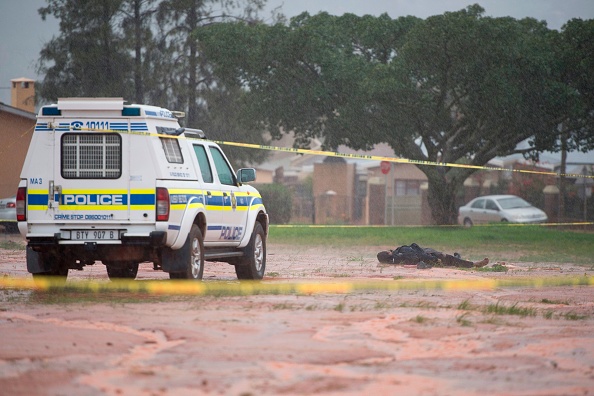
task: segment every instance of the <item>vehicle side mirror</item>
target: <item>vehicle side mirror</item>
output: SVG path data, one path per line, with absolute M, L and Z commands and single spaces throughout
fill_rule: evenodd
M 238 170 L 237 175 L 237 180 L 241 183 L 246 183 L 251 182 L 256 180 L 256 170 L 253 168 L 243 168 Z

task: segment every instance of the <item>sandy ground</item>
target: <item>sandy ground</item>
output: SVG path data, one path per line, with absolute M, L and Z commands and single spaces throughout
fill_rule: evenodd
M 369 290 L 341 293 L 261 295 L 226 297 L 196 295 L 186 296 L 141 296 L 128 293 L 99 293 L 76 302 L 77 293 L 66 293 L 59 302 L 45 291 L 0 289 L 0 395 L 357 395 L 594 395 L 594 287 L 584 286 L 503 287 L 477 290 L 470 281 L 467 289 Z M 346 249 L 312 249 L 270 245 L 265 283 L 320 282 L 347 283 L 365 281 L 395 284 L 412 280 L 557 279 L 594 276 L 593 266 L 580 266 L 569 263 L 506 263 L 508 272 L 485 272 L 438 268 L 419 270 L 410 266 L 379 266 L 374 256 L 382 247 L 353 247 Z M 0 250 L 0 276 L 28 278 L 23 250 Z M 238 284 L 232 267 L 219 263 L 206 263 L 204 282 Z M 108 283 L 104 265 L 98 264 L 81 271 L 70 271 L 69 282 L 86 279 Z M 136 282 L 168 279 L 165 273 L 153 271 L 151 264 L 142 264 Z

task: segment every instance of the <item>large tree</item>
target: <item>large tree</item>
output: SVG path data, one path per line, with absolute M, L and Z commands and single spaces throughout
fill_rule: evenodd
M 186 112 L 185 126 L 205 129 L 209 137 L 227 140 L 240 134 L 249 141 L 262 143 L 263 130 L 255 123 L 250 127 L 244 123 L 238 124 L 240 117 L 236 103 L 242 100 L 243 93 L 234 86 L 226 87 L 224 83 L 213 77 L 209 61 L 202 53 L 197 32 L 215 22 L 238 20 L 249 22 L 256 20 L 266 0 L 48 0 L 48 5 L 38 10 L 43 19 L 50 14 L 60 21 L 60 34 L 52 39 L 43 47 L 38 65 L 39 72 L 44 76 L 39 93 L 43 100 L 55 101 L 59 97 L 84 96 L 120 96 L 129 102 L 146 103 Z M 263 154 L 234 149 L 230 153 L 237 164 L 262 161 Z
M 487 18 L 482 16 L 483 10 L 476 5 L 462 11 L 429 18 L 412 30 L 397 60 L 379 73 L 374 96 L 377 110 L 372 113 L 378 123 L 384 123 L 386 130 L 385 139 L 397 153 L 414 160 L 466 164 L 482 166 L 495 157 L 520 152 L 517 145 L 531 137 L 547 133 L 552 109 L 551 100 L 556 93 L 549 67 L 551 58 L 549 31 L 543 23 L 530 19 L 518 21 L 511 18 Z M 461 190 L 465 180 L 476 169 L 442 166 L 421 166 L 429 181 L 428 197 L 434 221 L 440 224 L 456 223 L 455 195 Z M 389 125 L 398 132 L 386 132 Z
M 60 22 L 60 34 L 49 41 L 41 50 L 38 67 L 39 73 L 45 76 L 40 88 L 39 95 L 45 100 L 54 100 L 59 97 L 86 96 L 124 96 L 132 88 L 131 73 L 131 57 L 126 47 L 124 38 L 119 29 L 119 13 L 123 0 L 101 0 L 97 1 L 77 0 L 51 0 L 47 6 L 39 10 L 41 16 L 54 15 Z
M 150 56 L 155 50 L 154 31 L 150 28 L 157 9 L 155 5 L 156 0 L 123 0 L 121 10 L 123 17 L 121 20 L 121 25 L 126 42 L 133 58 L 134 100 L 137 103 L 146 103 L 146 91 L 155 86 L 154 79 L 157 76 L 153 73 L 152 65 L 154 58 Z
M 273 131 L 292 130 L 301 142 L 314 136 L 323 137 L 327 147 L 334 149 L 341 143 L 359 149 L 381 142 L 389 143 L 399 156 L 422 162 L 456 163 L 482 166 L 495 157 L 523 151 L 517 149 L 517 144 L 533 136 L 550 133 L 551 114 L 555 113 L 554 98 L 559 88 L 552 78 L 551 32 L 544 23 L 532 19 L 492 18 L 484 17 L 482 8 L 475 5 L 464 10 L 419 20 L 415 18 L 362 17 L 346 14 L 338 18 L 324 13 L 313 16 L 304 14 L 291 20 L 288 26 L 242 25 L 238 24 L 213 27 L 203 40 L 208 44 L 206 52 L 217 65 L 217 74 L 246 86 L 252 99 L 248 110 Z M 420 166 L 429 179 L 429 199 L 435 223 L 443 224 L 454 223 L 456 219 L 455 196 L 474 169 L 443 166 Z
M 554 58 L 552 65 L 554 76 L 554 83 L 557 84 L 554 109 L 551 113 L 549 128 L 550 133 L 537 135 L 531 141 L 532 146 L 541 151 L 561 152 L 560 179 L 560 200 L 559 217 L 564 218 L 565 211 L 566 184 L 565 180 L 567 153 L 571 151 L 580 151 L 585 152 L 594 149 L 594 73 L 594 20 L 587 20 L 573 19 L 563 26 L 561 32 L 555 32 L 552 38 Z
M 160 86 L 162 90 L 169 93 L 168 97 L 175 100 L 173 107 L 186 110 L 187 116 L 186 123 L 190 126 L 196 127 L 204 116 L 205 106 L 203 93 L 220 87 L 211 74 L 209 61 L 201 52 L 200 41 L 196 33 L 205 27 L 213 23 L 234 20 L 253 21 L 257 19 L 258 12 L 263 6 L 263 0 L 161 0 L 157 14 L 158 29 L 163 33 L 158 38 L 161 57 L 157 60 L 162 79 Z

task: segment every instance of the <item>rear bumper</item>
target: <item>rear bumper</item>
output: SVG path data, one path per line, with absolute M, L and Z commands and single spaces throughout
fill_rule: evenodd
M 92 247 L 109 246 L 113 248 L 115 246 L 120 246 L 124 247 L 129 246 L 137 246 L 154 248 L 158 248 L 164 246 L 166 242 L 167 235 L 165 231 L 153 231 L 146 237 L 134 236 L 130 237 L 123 235 L 120 240 L 114 241 L 92 241 L 78 242 L 74 243 L 69 240 L 61 238 L 61 233 L 57 233 L 52 237 L 32 237 L 28 239 L 28 244 L 33 250 L 37 251 L 53 247 L 57 248 L 60 246 L 73 248 L 80 247 Z
M 50 269 L 45 267 L 57 265 L 71 269 L 81 269 L 86 265 L 90 265 L 98 261 L 105 263 L 126 261 L 137 262 L 155 261 L 156 253 L 166 242 L 166 231 L 155 231 L 144 237 L 124 237 L 116 241 L 89 241 L 72 243 L 73 241 L 60 239 L 60 233 L 56 234 L 52 237 L 39 237 L 29 238 L 27 249 L 27 265 L 29 272 L 34 273 L 44 272 Z

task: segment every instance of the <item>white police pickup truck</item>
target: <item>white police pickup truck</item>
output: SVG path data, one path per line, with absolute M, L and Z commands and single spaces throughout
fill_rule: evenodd
M 234 265 L 238 279 L 262 279 L 265 270 L 268 217 L 259 192 L 245 183 L 255 180 L 255 169 L 241 169 L 235 174 L 225 155 L 217 144 L 206 140 L 202 131 L 180 127 L 175 113 L 162 108 L 144 105 L 125 105 L 122 98 L 65 98 L 40 109 L 32 139 L 23 168 L 16 201 L 18 226 L 21 234 L 27 239 L 27 268 L 34 276 L 51 275 L 65 278 L 70 269 L 80 270 L 99 261 L 105 264 L 109 278 L 135 278 L 140 262 L 152 262 L 154 269 L 168 272 L 172 279 L 202 279 L 205 261 L 222 261 Z

